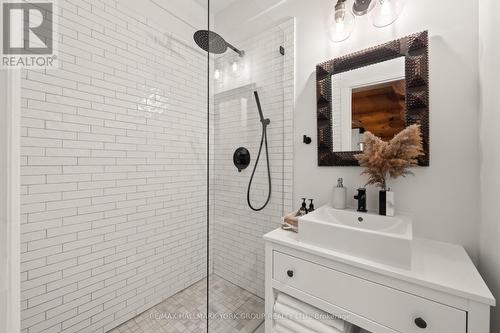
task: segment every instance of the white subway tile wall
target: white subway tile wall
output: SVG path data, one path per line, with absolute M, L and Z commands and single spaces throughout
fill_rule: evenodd
M 239 75 L 232 74 L 232 62 L 236 60 L 234 55 L 230 52 L 217 59 L 215 65 L 222 75 L 215 81 L 214 170 L 213 202 L 214 206 L 214 273 L 262 298 L 264 297 L 264 234 L 280 226 L 282 216 L 292 210 L 293 148 L 294 70 L 294 19 L 290 19 L 278 26 L 267 30 L 249 39 L 235 42 L 236 46 L 246 51 Z M 261 137 L 261 125 L 253 91 L 259 92 L 264 116 L 271 121 L 268 131 L 268 137 L 272 183 L 272 195 L 268 206 L 260 212 L 254 212 L 247 206 L 247 187 L 258 153 Z M 251 198 L 253 207 L 261 207 L 266 200 L 268 192 L 268 183 L 265 151 L 264 147 L 262 153 L 252 187 Z M 251 152 L 251 162 L 248 168 L 240 173 L 233 164 L 232 154 L 239 147 L 246 147 Z M 285 47 L 285 55 L 280 54 L 280 46 Z
M 24 333 L 47 332 L 106 332 L 206 276 L 206 167 L 207 131 L 206 54 L 173 38 L 170 49 L 155 42 L 155 36 L 161 40 L 165 32 L 112 1 L 86 0 L 58 0 L 59 28 L 59 70 L 24 70 L 22 84 L 22 329 Z

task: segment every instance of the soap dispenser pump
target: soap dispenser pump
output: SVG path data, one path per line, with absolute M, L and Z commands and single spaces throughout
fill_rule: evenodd
M 332 204 L 333 208 L 338 209 L 346 209 L 347 203 L 347 190 L 345 186 L 344 188 L 343 182 L 343 178 L 339 178 L 337 181 L 337 185 L 333 190 L 333 200 Z
M 303 201 L 300 210 L 299 208 L 298 216 L 303 216 L 307 214 L 308 212 L 307 207 L 306 198 L 302 198 Z

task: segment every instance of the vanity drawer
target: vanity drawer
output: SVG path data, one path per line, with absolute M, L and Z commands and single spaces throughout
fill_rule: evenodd
M 273 279 L 285 285 L 298 290 L 373 321 L 397 331 L 405 333 L 466 333 L 466 312 L 410 294 L 366 280 L 317 264 L 275 251 L 273 255 Z M 418 325 L 423 326 L 427 328 L 419 328 Z

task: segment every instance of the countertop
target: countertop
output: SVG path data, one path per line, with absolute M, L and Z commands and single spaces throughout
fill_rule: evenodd
M 495 299 L 468 255 L 462 246 L 423 239 L 413 239 L 412 269 L 407 270 L 382 264 L 334 251 L 328 250 L 301 242 L 298 234 L 280 229 L 276 229 L 264 236 L 265 241 L 285 246 L 349 265 L 432 289 L 471 300 L 491 306 L 495 306 Z

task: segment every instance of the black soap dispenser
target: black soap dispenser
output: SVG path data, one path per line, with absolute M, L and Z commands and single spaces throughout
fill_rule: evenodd
M 297 216 L 303 216 L 307 214 L 308 212 L 306 200 L 306 198 L 302 198 L 303 201 L 298 213 Z
M 309 199 L 310 201 L 310 203 L 308 211 L 309 213 L 314 211 L 315 209 L 313 202 L 313 199 Z

